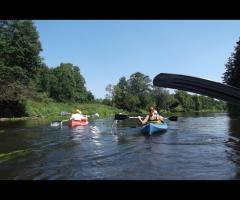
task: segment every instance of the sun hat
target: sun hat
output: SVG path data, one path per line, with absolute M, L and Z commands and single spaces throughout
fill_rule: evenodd
M 76 109 L 76 112 L 80 114 L 81 114 L 81 111 L 78 109 Z

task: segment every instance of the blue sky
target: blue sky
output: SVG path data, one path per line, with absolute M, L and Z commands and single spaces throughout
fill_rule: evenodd
M 43 50 L 41 53 L 45 63 L 50 67 L 55 67 L 62 63 L 68 62 L 80 67 L 80 71 L 85 79 L 87 89 L 91 91 L 96 98 L 104 98 L 106 94 L 105 88 L 109 84 L 116 84 L 122 76 L 128 77 L 137 71 L 149 76 L 152 80 L 158 73 L 173 73 L 194 76 L 211 80 L 213 81 L 222 82 L 221 76 L 225 71 L 225 65 L 228 58 L 234 50 L 234 47 L 240 36 L 240 20 L 34 20 L 39 34 Z

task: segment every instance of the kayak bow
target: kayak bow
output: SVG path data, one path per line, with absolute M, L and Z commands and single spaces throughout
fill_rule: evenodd
M 68 125 L 69 127 L 84 126 L 88 124 L 89 123 L 88 120 L 69 120 Z
M 153 122 L 149 123 L 145 125 L 144 124 L 141 128 L 141 133 L 146 134 L 147 134 L 151 135 L 156 133 L 163 132 L 167 131 L 168 128 L 167 123 L 151 123 Z

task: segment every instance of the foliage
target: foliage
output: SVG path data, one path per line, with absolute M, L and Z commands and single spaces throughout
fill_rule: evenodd
M 130 112 L 135 112 L 139 110 L 140 109 L 144 109 L 149 105 L 151 104 L 152 98 L 151 87 L 152 89 L 151 83 L 151 79 L 147 76 L 139 72 L 135 72 L 137 73 L 132 74 L 128 80 L 124 77 L 121 78 L 116 86 L 114 86 L 111 94 L 113 103 L 116 107 L 124 109 Z
M 116 106 L 116 107 L 127 111 L 133 113 L 145 113 L 149 106 L 155 106 L 157 110 L 162 112 L 168 110 L 169 106 L 176 102 L 179 102 L 179 106 L 173 110 L 184 112 L 191 111 L 214 110 L 214 111 L 218 110 L 222 111 L 226 109 L 224 102 L 215 100 L 212 98 L 206 97 L 199 95 L 191 95 L 185 91 L 177 90 L 176 89 L 175 94 L 170 94 L 167 89 L 157 87 L 153 87 L 151 83 L 151 79 L 147 76 L 139 72 L 135 72 L 137 73 L 132 74 L 128 80 L 126 77 L 121 77 L 116 85 L 108 85 L 106 89 L 109 93 L 106 97 L 113 97 L 111 98 L 107 98 L 102 101 L 106 104 Z
M 50 98 L 59 102 L 76 102 L 80 103 L 87 102 L 94 102 L 94 97 L 92 93 L 85 88 L 85 78 L 81 75 L 79 67 L 75 66 L 70 63 L 62 63 L 55 68 L 50 68 L 42 62 L 42 58 L 39 56 L 42 49 L 38 33 L 34 24 L 31 20 L 0 20 L 0 95 L 0 104 L 1 108 L 0 116 L 7 117 L 17 116 L 21 115 L 26 116 L 25 107 L 25 103 L 27 99 L 38 101 L 46 100 L 51 102 Z M 44 93 L 45 97 L 42 96 Z
M 7 153 L 0 153 L 0 163 L 4 162 L 11 159 L 21 156 L 25 156 L 27 154 L 31 152 L 30 150 L 26 149 L 22 150 L 18 150 Z
M 37 99 L 37 95 L 34 80 L 38 71 L 38 67 L 42 64 L 42 58 L 40 57 L 41 45 L 39 38 L 38 32 L 37 32 L 33 22 L 29 20 L 0 20 L 0 88 L 0 105 L 1 107 L 0 116 L 4 116 L 8 117 L 25 115 L 25 108 L 24 101 L 29 98 Z
M 47 92 L 51 98 L 52 98 L 59 102 L 80 102 L 78 103 L 86 102 L 90 102 L 94 100 L 94 97 L 91 92 L 86 90 L 85 84 L 85 80 L 83 76 L 81 75 L 79 67 L 74 65 L 70 63 L 61 63 L 60 65 L 55 68 L 49 69 L 46 65 L 42 65 L 39 70 L 38 75 L 36 81 L 40 92 Z
M 119 109 L 109 106 L 101 104 L 93 104 L 95 103 L 90 104 L 86 104 L 72 103 L 68 102 L 68 103 L 47 102 L 44 102 L 30 101 L 30 100 L 26 102 L 26 111 L 29 117 L 59 117 L 61 113 L 61 112 L 74 113 L 76 109 L 80 109 L 81 110 L 83 114 L 90 115 L 95 113 L 99 113 L 100 117 L 106 117 L 110 115 L 114 115 L 115 113 L 124 112 L 123 110 Z M 68 115 L 64 117 L 68 118 L 70 116 Z
M 152 93 L 153 93 L 153 97 L 155 101 L 156 107 L 158 109 L 163 109 L 167 110 L 169 106 L 175 102 L 176 102 L 176 99 L 175 99 L 173 94 L 170 94 L 168 90 L 163 88 L 155 87 L 154 86 Z
M 0 59 L 1 59 L 0 63 L 7 67 L 21 67 L 25 72 L 28 77 L 34 77 L 38 66 L 41 64 L 41 58 L 39 54 L 41 50 L 41 44 L 39 40 L 39 36 L 35 26 L 31 20 L 1 20 L 0 23 Z
M 226 70 L 223 75 L 223 82 L 229 85 L 240 88 L 240 40 L 238 41 L 237 41 L 234 51 L 228 59 L 227 63 L 225 65 Z M 240 106 L 234 105 L 233 105 L 229 103 L 228 106 L 228 108 L 230 115 L 239 115 L 240 111 Z
M 0 101 L 4 102 L 11 101 L 20 101 L 25 98 L 27 98 L 29 93 L 33 91 L 29 89 L 29 85 L 32 84 L 31 81 L 35 76 L 38 67 L 41 63 L 41 58 L 39 55 L 40 51 L 42 50 L 38 34 L 34 25 L 32 21 L 26 20 L 0 20 L 0 80 Z
M 209 110 L 216 111 L 222 111 L 226 110 L 226 104 L 222 101 L 215 100 L 212 98 L 200 95 L 191 95 L 184 91 L 178 90 L 176 91 L 175 92 L 175 98 L 177 99 L 181 106 L 182 107 L 177 109 L 183 111 L 202 111 L 206 110 L 211 111 Z

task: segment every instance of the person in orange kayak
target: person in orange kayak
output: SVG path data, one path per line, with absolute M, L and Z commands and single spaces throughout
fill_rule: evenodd
M 150 121 L 159 121 L 164 122 L 164 118 L 158 114 L 158 112 L 153 108 L 155 107 L 150 107 L 148 111 L 149 111 L 149 114 L 146 116 L 144 120 L 140 119 L 143 117 L 138 116 L 139 121 L 143 124 L 144 124 Z
M 71 115 L 70 120 L 87 120 L 87 117 L 83 115 L 82 114 L 80 110 L 78 109 L 77 109 L 75 114 L 72 114 L 72 117 Z

